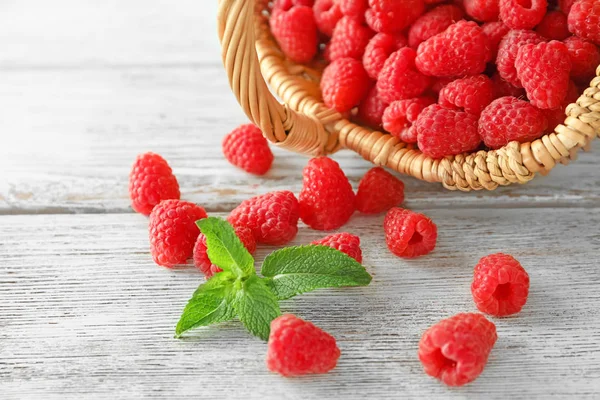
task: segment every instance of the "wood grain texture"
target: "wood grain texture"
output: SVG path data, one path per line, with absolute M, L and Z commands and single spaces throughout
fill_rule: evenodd
M 600 210 L 553 210 L 549 219 L 547 209 L 502 209 L 481 211 L 425 209 L 440 226 L 440 244 L 432 255 L 410 262 L 393 257 L 383 246 L 381 217 L 355 217 L 346 229 L 362 237 L 366 265 L 375 278 L 369 287 L 317 291 L 282 303 L 282 309 L 310 320 L 335 335 L 343 354 L 338 367 L 329 375 L 288 380 L 269 373 L 264 366 L 265 343 L 248 335 L 237 321 L 197 330 L 180 340 L 173 338 L 174 326 L 184 305 L 202 279 L 192 267 L 173 271 L 154 266 L 148 251 L 146 220 L 139 215 L 67 215 L 5 216 L 0 218 L 0 390 L 3 400 L 41 396 L 45 398 L 200 398 L 292 399 L 309 398 L 379 399 L 396 398 L 598 398 L 600 394 L 600 326 L 597 261 L 600 256 Z M 415 353 L 421 332 L 438 320 L 459 312 L 476 311 L 469 290 L 473 267 L 480 257 L 495 251 L 506 251 L 518 257 L 531 275 L 530 300 L 520 315 L 495 321 L 500 336 L 486 370 L 476 382 L 461 389 L 449 389 L 424 374 Z M 303 227 L 295 243 L 307 243 L 323 235 Z M 256 259 L 260 262 L 271 249 L 260 248 Z

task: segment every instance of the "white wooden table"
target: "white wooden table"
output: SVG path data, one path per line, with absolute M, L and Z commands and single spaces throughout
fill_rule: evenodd
M 168 158 L 182 186 L 183 198 L 202 204 L 212 215 L 223 215 L 246 197 L 278 189 L 300 190 L 303 157 L 278 151 L 273 171 L 264 178 L 251 177 L 231 167 L 220 155 L 220 137 L 245 119 L 228 88 L 215 32 L 216 1 L 170 0 L 7 0 L 0 2 L 0 399 L 193 398 L 297 399 L 304 398 L 382 399 L 393 398 L 600 398 L 600 232 L 600 145 L 576 162 L 530 184 L 500 189 L 493 193 L 461 194 L 406 178 L 408 206 L 430 215 L 439 225 L 440 239 L 435 254 L 409 263 L 394 257 L 383 246 L 382 217 L 356 217 L 343 229 L 361 235 L 367 268 L 375 278 L 368 288 L 317 291 L 283 303 L 282 309 L 308 319 L 335 335 L 342 352 L 338 368 L 328 375 L 288 380 L 268 372 L 263 362 L 267 344 L 248 335 L 238 322 L 196 331 L 181 341 L 173 338 L 174 326 L 187 299 L 202 280 L 193 268 L 173 271 L 155 266 L 148 252 L 147 219 L 131 212 L 127 194 L 127 175 L 136 153 L 153 150 Z M 484 374 L 470 386 L 449 389 L 424 374 L 415 353 L 421 333 L 434 322 L 459 312 L 476 311 L 469 290 L 472 268 L 480 257 L 500 250 L 517 256 L 532 276 L 530 301 L 518 317 L 494 320 L 500 336 Z M 344 151 L 336 156 L 355 186 L 370 164 Z M 295 244 L 306 243 L 323 235 L 302 227 Z M 272 249 L 260 248 L 259 261 Z

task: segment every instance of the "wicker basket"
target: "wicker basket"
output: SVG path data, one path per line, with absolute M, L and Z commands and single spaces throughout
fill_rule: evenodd
M 567 106 L 565 125 L 559 125 L 554 132 L 531 143 L 511 143 L 499 150 L 478 152 L 435 160 L 423 155 L 415 146 L 403 143 L 393 136 L 357 125 L 347 120 L 339 113 L 326 107 L 322 101 L 319 85 L 320 69 L 295 64 L 286 59 L 270 34 L 268 22 L 268 0 L 219 0 L 218 30 L 222 46 L 222 56 L 231 87 L 247 116 L 261 128 L 266 138 L 275 145 L 294 151 L 311 155 L 326 155 L 343 148 L 351 149 L 373 163 L 428 182 L 440 182 L 448 189 L 465 191 L 486 189 L 492 190 L 498 187 L 532 180 L 537 173 L 545 174 L 559 163 L 565 164 L 576 158 L 579 149 L 588 147 L 590 143 L 600 132 L 600 65 L 591 85 L 574 104 Z M 271 93 L 265 80 L 285 103 L 281 104 Z

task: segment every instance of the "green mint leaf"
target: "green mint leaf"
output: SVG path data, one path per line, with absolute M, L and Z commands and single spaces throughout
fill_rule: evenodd
M 235 276 L 228 272 L 222 272 L 217 274 L 205 283 L 199 286 L 187 304 L 181 316 L 176 328 L 176 336 L 180 336 L 184 332 L 196 327 L 212 325 L 216 323 L 230 320 L 235 317 L 235 311 L 233 304 L 235 297 L 235 291 L 232 286 L 235 281 Z
M 271 321 L 281 315 L 277 299 L 273 293 L 265 283 L 264 280 L 255 275 L 243 282 L 241 287 L 237 291 L 234 306 L 238 316 L 241 321 L 250 333 L 264 340 L 268 340 Z
M 254 259 L 241 242 L 235 232 L 233 227 L 226 221 L 222 219 L 214 217 L 208 217 L 196 222 L 202 233 L 206 236 L 207 242 L 207 250 L 210 261 L 225 271 L 231 272 L 238 277 L 247 277 L 256 273 L 254 267 Z
M 312 246 L 291 247 L 273 252 L 264 261 L 261 272 L 264 277 L 269 278 L 266 282 L 275 294 L 279 300 L 287 299 L 299 294 L 322 288 L 350 286 L 365 286 L 369 284 L 372 278 L 360 263 L 340 251 L 324 246 Z

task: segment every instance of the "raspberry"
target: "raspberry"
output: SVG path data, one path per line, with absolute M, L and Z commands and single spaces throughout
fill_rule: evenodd
M 499 0 L 464 0 L 464 5 L 466 13 L 475 20 L 483 22 L 490 22 L 498 20 L 500 11 L 499 6 Z
M 580 91 L 575 84 L 571 81 L 569 85 L 569 89 L 566 97 L 561 106 L 555 109 L 545 110 L 541 110 L 544 114 L 548 122 L 548 126 L 546 132 L 553 132 L 558 125 L 563 124 L 566 118 L 566 109 L 569 104 L 576 102 L 580 95 Z
M 271 329 L 268 344 L 266 363 L 269 370 L 285 376 L 296 376 L 308 374 L 317 374 L 326 373 L 334 368 L 341 353 L 337 346 L 335 338 L 311 323 L 298 318 L 290 314 L 285 314 L 271 321 Z
M 318 28 L 321 33 L 328 37 L 332 36 L 336 25 L 343 16 L 342 12 L 338 4 L 333 0 L 316 0 L 313 9 L 315 20 Z
M 360 61 L 352 58 L 342 58 L 334 61 L 326 67 L 322 74 L 321 83 L 321 90 L 324 101 L 327 106 L 343 113 L 349 111 L 360 103 L 367 94 L 370 86 L 370 80 Z
M 597 0 L 578 0 L 572 6 L 568 15 L 568 24 L 570 32 L 584 39 L 586 39 L 600 46 L 600 2 Z
M 230 163 L 250 173 L 258 175 L 263 175 L 267 173 L 271 167 L 274 157 L 266 139 L 263 135 L 261 130 L 255 124 L 247 124 L 240 126 L 225 136 L 222 145 L 223 154 Z
M 456 78 L 452 77 L 442 77 L 440 78 L 435 78 L 430 88 L 433 92 L 439 95 L 440 91 L 446 86 L 450 83 L 454 81 Z
M 384 228 L 387 246 L 392 253 L 399 257 L 408 258 L 416 258 L 430 253 L 435 249 L 437 240 L 437 226 L 425 215 L 416 213 L 406 209 L 398 208 L 392 208 L 387 214 L 384 221 Z
M 504 37 L 510 30 L 504 23 L 500 21 L 494 22 L 488 22 L 482 25 L 482 30 L 487 36 L 489 40 L 492 54 L 492 60 L 495 60 L 497 56 L 500 43 Z
M 568 49 L 563 43 L 556 41 L 545 43 L 524 45 L 519 49 L 515 64 L 518 76 L 527 93 L 530 102 L 538 108 L 551 109 L 559 107 L 565 99 L 568 90 L 570 79 L 571 61 Z
M 479 115 L 493 100 L 493 82 L 485 75 L 479 75 L 456 80 L 442 89 L 439 96 L 439 104 L 444 107 L 452 109 L 455 108 L 462 109 L 468 113 Z
M 369 42 L 375 33 L 368 27 L 362 24 L 357 20 L 351 17 L 344 17 L 336 24 L 333 34 L 325 52 L 325 58 L 331 62 L 341 58 L 349 58 L 361 59 Z
M 379 129 L 382 127 L 382 117 L 384 112 L 388 105 L 389 104 L 385 102 L 379 97 L 377 88 L 375 85 L 367 95 L 365 99 L 361 103 L 358 108 L 357 119 L 366 125 Z
M 300 208 L 300 216 L 303 222 L 315 230 L 333 230 L 341 227 L 349 220 L 355 210 L 355 196 L 349 181 L 337 162 L 327 157 L 318 157 L 310 160 L 303 172 L 303 186 L 299 196 Z
M 462 313 L 441 321 L 428 329 L 423 335 L 419 343 L 418 356 L 424 367 L 425 373 L 440 380 L 448 386 L 461 386 L 473 381 L 480 375 L 485 367 L 490 353 L 497 339 L 496 327 L 481 314 L 469 313 Z
M 380 167 L 376 167 L 369 170 L 360 181 L 356 198 L 356 207 L 361 213 L 368 214 L 378 214 L 387 211 L 392 208 L 398 206 L 404 202 L 404 183 L 393 175 Z
M 369 8 L 365 14 L 367 22 L 372 29 L 378 32 L 391 33 L 400 32 L 406 28 L 422 14 L 425 10 L 425 5 L 424 0 L 403 0 L 399 1 L 381 0 L 369 0 Z
M 532 29 L 541 22 L 545 15 L 547 10 L 548 4 L 547 0 L 500 0 L 500 18 L 506 25 L 512 29 Z
M 406 38 L 400 34 L 394 35 L 383 33 L 379 33 L 372 38 L 366 48 L 363 58 L 363 62 L 365 69 L 371 78 L 377 79 L 386 61 L 391 54 L 404 47 L 407 45 Z
M 445 31 L 452 24 L 463 18 L 464 14 L 460 8 L 454 5 L 441 5 L 424 14 L 415 21 L 410 28 L 408 36 L 408 42 L 410 46 L 416 49 L 420 43 L 436 35 Z
M 560 9 L 564 14 L 568 15 L 571 9 L 573 4 L 579 0 L 558 0 L 558 4 Z
M 313 59 L 318 50 L 318 31 L 312 8 L 305 6 L 294 6 L 288 9 L 281 8 L 273 10 L 270 19 L 270 23 L 271 31 L 285 55 L 291 60 L 298 63 L 308 63 Z
M 547 126 L 547 122 L 543 112 L 526 101 L 511 97 L 502 97 L 492 102 L 483 112 L 479 120 L 479 132 L 484 143 L 491 149 L 497 149 L 502 147 L 512 141 L 518 141 L 522 143 L 532 141 L 542 136 Z
M 426 108 L 419 116 L 415 124 L 418 134 L 418 146 L 425 155 L 437 159 L 447 156 L 470 152 L 478 148 L 481 142 L 477 129 L 477 116 L 463 112 L 445 109 L 439 105 L 435 104 Z
M 272 245 L 283 245 L 294 239 L 298 231 L 299 207 L 298 201 L 292 192 L 286 191 L 277 191 L 254 197 L 244 201 L 232 211 L 227 219 L 229 223 L 235 227 L 244 226 L 251 230 L 257 243 Z
M 526 271 L 516 259 L 509 255 L 499 253 L 487 256 L 482 258 L 474 269 L 474 276 L 471 288 L 472 293 L 476 306 L 482 312 L 496 316 L 506 316 L 515 314 L 521 311 L 522 307 L 526 304 L 529 290 L 529 277 Z
M 567 38 L 571 35 L 568 29 L 567 19 L 566 15 L 559 11 L 550 11 L 545 15 L 543 19 L 540 23 L 536 28 L 536 32 L 548 39 L 553 40 L 563 40 Z
M 155 262 L 159 265 L 170 268 L 176 265 L 185 263 L 187 259 L 191 257 L 193 253 L 194 244 L 199 234 L 199 231 L 196 225 L 196 221 L 207 217 L 205 210 L 201 207 L 189 202 L 178 200 L 164 200 L 154 207 L 150 215 L 149 226 L 149 234 L 151 254 Z
M 502 97 L 509 96 L 524 99 L 526 96 L 525 90 L 522 88 L 518 88 L 501 78 L 501 77 L 497 71 L 492 77 L 492 81 L 494 88 L 493 94 L 494 99 Z
M 399 137 L 405 129 L 410 128 L 412 124 L 416 121 L 421 112 L 430 105 L 436 103 L 435 98 L 426 96 L 416 98 L 396 101 L 391 104 L 386 109 L 382 118 L 384 129 L 393 135 Z M 415 141 L 410 143 L 416 143 L 416 137 Z
M 222 269 L 211 263 L 207 251 L 206 235 L 200 233 L 196 241 L 193 251 L 193 260 L 196 268 L 205 275 L 206 279 L 210 279 L 215 274 L 222 271 Z M 243 226 L 235 227 L 235 232 L 241 242 L 248 251 L 249 253 L 253 254 L 256 250 L 256 242 L 251 230 L 248 228 Z
M 411 126 L 411 127 L 403 129 L 402 131 L 394 135 L 395 136 L 401 141 L 404 143 L 410 144 L 414 144 L 418 143 L 418 132 L 415 126 Z
M 377 87 L 381 98 L 389 104 L 397 100 L 407 99 L 419 96 L 430 86 L 430 78 L 424 75 L 416 69 L 415 62 L 416 53 L 412 48 L 405 47 L 392 54 L 385 63 L 377 82 Z
M 344 15 L 353 17 L 356 19 L 360 19 L 364 20 L 364 15 L 369 6 L 368 4 L 368 0 L 336 0 L 339 2 L 341 11 Z
M 314 0 L 275 0 L 273 7 L 274 10 L 279 9 L 289 10 L 291 8 L 295 6 L 303 6 L 312 7 L 314 3 Z
M 514 86 L 520 88 L 522 88 L 515 66 L 515 62 L 519 48 L 527 44 L 536 44 L 544 42 L 544 38 L 535 32 L 524 30 L 512 30 L 501 40 L 499 48 L 496 63 L 498 72 L 503 79 Z
M 317 245 L 321 245 L 333 248 L 346 254 L 360 263 L 362 263 L 362 251 L 360 245 L 360 239 L 358 236 L 347 233 L 339 233 L 330 235 L 322 239 L 314 241 L 310 244 Z
M 572 36 L 564 41 L 565 46 L 566 45 L 570 55 L 572 67 L 571 72 L 571 76 L 577 83 L 589 83 L 595 75 L 596 68 L 600 65 L 600 50 L 594 44 L 576 36 Z
M 137 156 L 129 176 L 129 193 L 133 208 L 135 211 L 144 215 L 149 215 L 154 207 L 163 200 L 176 199 L 180 199 L 180 192 L 178 182 L 167 162 L 160 155 L 152 153 L 145 153 Z
M 481 74 L 485 70 L 487 62 L 491 60 L 491 48 L 489 40 L 482 30 L 475 22 L 459 21 L 449 27 L 446 31 L 431 38 L 419 45 L 416 61 L 417 68 L 424 74 L 439 77 L 449 77 Z

